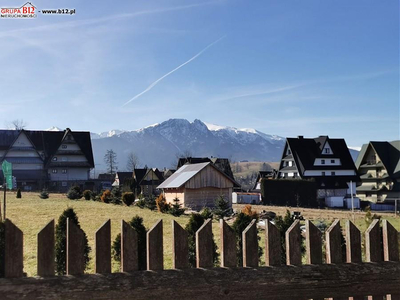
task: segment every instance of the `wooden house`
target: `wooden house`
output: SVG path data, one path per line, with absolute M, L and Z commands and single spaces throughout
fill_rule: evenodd
M 163 189 L 163 193 L 168 203 L 174 203 L 174 199 L 178 198 L 183 206 L 195 210 L 200 210 L 205 207 L 213 207 L 216 199 L 220 196 L 222 196 L 228 201 L 231 207 L 232 201 L 232 189 L 237 183 L 231 178 L 210 162 L 204 162 L 206 163 L 190 164 L 184 165 L 180 168 L 160 185 L 158 187 L 159 189 Z

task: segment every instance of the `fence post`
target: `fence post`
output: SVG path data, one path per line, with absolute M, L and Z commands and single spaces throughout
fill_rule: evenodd
M 348 263 L 361 263 L 362 261 L 361 244 L 361 233 L 359 229 L 349 220 L 347 221 L 346 222 L 346 258 Z
M 384 257 L 384 261 L 399 261 L 398 235 L 398 231 L 386 220 L 382 220 L 383 234 L 383 245 Z M 393 294 L 391 295 L 387 295 L 386 298 L 388 300 L 396 300 L 400 299 L 400 295 L 398 294 Z
M 204 223 L 199 229 L 196 233 L 196 264 L 197 268 L 209 268 L 213 267 L 213 247 L 212 224 L 212 219 L 207 219 Z
M 249 225 L 247 227 L 242 233 L 243 258 L 243 267 L 258 267 L 258 240 L 256 223 L 256 219 L 253 219 Z
M 301 239 L 300 224 L 299 220 L 296 220 L 289 228 L 286 232 L 285 234 L 286 238 L 286 264 L 289 265 L 301 265 Z
M 322 241 L 321 232 L 311 221 L 307 220 L 306 223 L 306 243 L 307 259 L 307 263 L 310 264 L 322 264 Z
M 138 235 L 136 231 L 127 223 L 123 220 L 121 220 L 121 272 L 129 272 L 139 270 L 138 255 Z
M 341 233 L 340 222 L 339 220 L 335 220 L 326 232 L 326 260 L 327 264 L 335 264 L 342 263 Z
M 221 267 L 236 267 L 237 263 L 236 242 L 236 238 L 235 233 L 231 227 L 222 219 L 220 220 L 221 248 Z
M 175 220 L 172 220 L 173 243 L 173 269 L 185 269 L 189 267 L 188 248 L 188 235 L 187 231 L 182 228 Z
M 4 276 L 9 278 L 14 277 L 23 277 L 23 232 L 9 220 L 5 219 L 5 233 L 4 266 Z
M 267 266 L 277 266 L 281 265 L 281 255 L 282 251 L 281 238 L 280 233 L 276 226 L 273 224 L 268 220 L 266 220 L 265 233 L 265 262 Z
M 147 232 L 147 270 L 163 270 L 163 227 L 162 218 Z
M 381 238 L 379 222 L 379 220 L 375 219 L 371 224 L 365 233 L 366 258 L 367 263 L 368 262 L 380 262 L 382 261 Z M 383 299 L 383 295 L 371 295 L 373 296 L 368 296 L 368 300 L 372 300 Z
M 55 268 L 55 239 L 54 218 L 38 233 L 37 238 L 37 275 L 43 277 L 50 276 L 54 276 Z
M 82 230 L 72 221 L 67 217 L 67 250 L 66 269 L 67 275 L 79 275 L 84 273 L 85 264 L 84 259 L 84 250 L 85 246 L 84 239 L 84 234 Z
M 109 218 L 96 232 L 95 235 L 95 252 L 96 250 L 95 259 L 95 273 L 111 273 L 111 222 Z

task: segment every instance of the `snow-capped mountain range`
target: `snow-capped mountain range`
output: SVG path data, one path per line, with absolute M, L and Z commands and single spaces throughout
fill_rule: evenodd
M 141 165 L 147 165 L 151 167 L 164 167 L 171 168 L 176 166 L 178 155 L 183 153 L 198 157 L 224 157 L 236 161 L 244 160 L 253 161 L 279 161 L 283 150 L 285 138 L 279 136 L 266 134 L 250 128 L 236 128 L 205 123 L 197 119 L 192 122 L 184 119 L 171 119 L 165 122 L 154 124 L 134 131 L 112 130 L 98 134 L 91 133 L 92 142 L 96 165 L 97 169 L 105 169 L 103 158 L 107 149 L 113 149 L 117 154 L 118 166 L 121 171 L 126 169 L 127 158 L 130 152 L 134 152 L 139 158 Z

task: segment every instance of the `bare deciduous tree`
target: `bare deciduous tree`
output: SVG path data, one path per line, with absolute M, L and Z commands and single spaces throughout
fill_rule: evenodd
M 12 121 L 8 124 L 8 126 L 6 127 L 17 130 L 21 130 L 27 127 L 27 124 L 21 119 L 16 119 Z
M 128 155 L 127 166 L 128 171 L 135 171 L 133 170 L 139 167 L 140 161 L 138 157 L 134 152 L 130 152 Z
M 111 148 L 109 151 L 108 149 L 104 157 L 104 161 L 107 167 L 107 172 L 110 174 L 114 174 L 116 170 L 117 162 L 117 155 Z

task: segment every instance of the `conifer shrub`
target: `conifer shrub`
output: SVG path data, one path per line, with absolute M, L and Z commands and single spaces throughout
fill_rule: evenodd
M 243 266 L 243 246 L 242 233 L 252 221 L 254 219 L 258 220 L 258 215 L 253 212 L 251 212 L 251 205 L 249 210 L 246 211 L 251 213 L 249 214 L 244 212 L 245 209 L 237 215 L 232 227 L 234 231 L 236 236 L 237 258 L 237 263 L 239 267 Z M 258 251 L 259 261 L 261 257 L 263 252 L 262 248 L 258 245 Z M 260 240 L 260 236 L 258 236 L 258 240 Z
M 59 275 L 66 275 L 66 244 L 67 222 L 68 218 L 80 228 L 80 224 L 77 216 L 73 209 L 74 208 L 67 208 L 60 216 L 57 223 L 55 233 L 55 253 L 56 273 Z M 88 244 L 88 238 L 84 232 L 84 241 L 85 245 L 84 250 L 84 258 L 85 270 L 87 267 L 90 259 L 89 254 L 91 250 Z
M 138 201 L 135 202 L 135 205 L 140 208 L 143 209 L 146 207 L 146 202 L 144 197 L 141 193 L 138 198 Z
M 174 201 L 174 203 L 169 209 L 169 213 L 174 216 L 176 217 L 180 217 L 183 213 L 184 215 L 185 209 L 183 208 L 181 208 L 181 206 L 179 198 L 176 197 L 173 201 Z
M 196 267 L 196 231 L 204 224 L 205 220 L 202 215 L 198 214 L 192 214 L 185 228 L 185 229 L 188 233 L 188 237 L 189 259 L 189 265 L 192 267 Z M 217 246 L 213 237 L 212 242 L 213 240 L 213 259 L 214 265 L 218 265 L 217 264 L 219 260 L 219 255 L 217 252 L 218 247 Z
M 105 190 L 101 196 L 100 198 L 103 203 L 110 203 L 112 201 L 112 197 L 113 198 L 110 190 Z
M 122 192 L 120 188 L 118 187 L 113 187 L 111 191 L 112 198 L 110 202 L 116 205 L 118 205 L 122 204 Z
M 68 190 L 67 194 L 67 198 L 71 199 L 72 200 L 77 200 L 82 198 L 82 194 L 81 190 L 79 186 L 73 186 Z
M 16 198 L 22 198 L 21 189 L 19 188 L 17 189 Z
M 217 219 L 222 219 L 227 216 L 231 215 L 232 210 L 230 206 L 228 201 L 226 201 L 223 195 L 221 195 L 215 200 L 215 204 L 214 215 L 215 215 L 219 218 Z
M 211 209 L 207 207 L 205 207 L 200 213 L 202 217 L 206 220 L 208 219 L 212 219 L 213 217 L 213 213 Z
M 157 210 L 162 213 L 167 213 L 169 211 L 170 207 L 171 206 L 167 203 L 165 198 L 163 194 L 161 194 L 156 198 L 156 202 Z
M 84 190 L 86 191 L 83 191 L 83 196 L 85 200 L 91 200 L 92 196 L 92 191 L 88 190 Z
M 137 215 L 128 223 L 138 234 L 138 252 L 139 266 L 139 270 L 147 270 L 146 244 L 146 238 L 147 230 L 143 223 L 143 218 Z M 120 262 L 121 260 L 121 234 L 118 234 L 113 242 L 112 247 L 112 254 L 115 261 Z
M 144 198 L 145 200 L 145 207 L 151 210 L 155 210 L 157 206 L 156 205 L 156 199 L 154 195 L 149 195 Z
M 42 190 L 42 191 L 39 195 L 40 198 L 43 199 L 47 199 L 49 198 L 49 194 L 46 190 Z
M 135 200 L 135 196 L 133 192 L 126 192 L 122 194 L 122 201 L 125 205 L 129 206 L 133 204 Z

